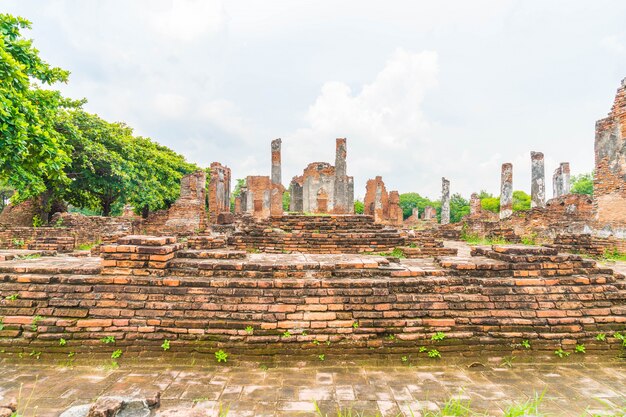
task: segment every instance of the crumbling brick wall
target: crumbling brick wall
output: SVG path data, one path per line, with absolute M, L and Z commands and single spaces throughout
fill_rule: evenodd
M 501 238 L 511 241 L 518 241 L 521 237 L 538 238 L 543 242 L 549 242 L 561 233 L 582 233 L 590 227 L 593 215 L 593 200 L 589 195 L 568 194 L 548 200 L 545 207 L 536 207 L 526 211 L 517 211 L 509 218 L 499 221 L 493 216 L 475 218 L 467 215 L 462 221 L 465 232 L 491 238 Z
M 274 184 L 269 176 L 247 176 L 245 191 L 242 191 L 241 198 L 241 204 L 243 212 L 251 215 L 257 219 L 266 219 L 272 216 L 279 216 L 283 215 L 282 197 L 285 190 L 281 184 Z
M 145 234 L 162 234 L 187 235 L 199 232 L 205 229 L 207 224 L 206 197 L 206 175 L 204 171 L 200 170 L 184 176 L 181 180 L 181 191 L 180 196 L 176 202 L 167 210 L 161 210 L 150 214 L 138 227 L 138 232 Z
M 0 295 L 19 294 L 18 300 L 0 302 L 0 312 L 4 326 L 0 333 L 0 348 L 10 352 L 53 349 L 58 352 L 102 352 L 102 336 L 109 335 L 116 337 L 116 348 L 128 353 L 148 350 L 161 351 L 163 340 L 168 339 L 177 352 L 225 346 L 232 354 L 306 354 L 335 353 L 371 355 L 370 347 L 385 347 L 388 352 L 417 353 L 421 345 L 444 352 L 494 351 L 500 354 L 526 338 L 530 340 L 533 350 L 552 352 L 560 347 L 571 352 L 576 343 L 584 343 L 588 352 L 615 354 L 621 350 L 621 342 L 612 336 L 598 342 L 596 335 L 603 332 L 608 336 L 623 330 L 626 310 L 626 284 L 623 276 L 576 257 L 543 250 L 531 253 L 513 250 L 482 250 L 481 255 L 470 259 L 445 258 L 422 269 L 423 262 L 393 266 L 382 257 L 360 257 L 333 261 L 326 257 L 321 261 L 285 259 L 278 254 L 271 263 L 262 263 L 256 253 L 243 260 L 215 260 L 192 276 L 185 269 L 162 276 L 110 275 L 86 269 L 77 274 L 55 271 L 28 273 L 7 269 L 0 283 Z M 430 338 L 438 330 L 447 333 L 446 339 L 435 344 Z M 57 346 L 60 337 L 69 341 L 67 346 Z M 314 342 L 332 341 L 332 345 L 315 346 Z M 33 329 L 33 319 L 38 315 L 43 317 Z M 133 262 L 119 259 L 123 265 L 136 266 Z M 133 252 L 116 252 L 124 257 Z M 281 337 L 289 330 L 291 337 Z M 245 332 L 250 325 L 255 331 Z
M 368 180 L 366 186 L 366 194 L 364 200 L 364 214 L 373 216 L 376 222 L 386 224 L 399 225 L 403 225 L 403 213 L 399 203 L 399 193 L 396 191 L 387 192 L 386 188 L 381 176 L 378 176 L 373 179 Z
M 599 227 L 609 224 L 615 226 L 626 226 L 626 77 L 617 91 L 611 111 L 607 117 L 596 122 L 595 149 L 595 176 L 594 180 L 595 218 Z
M 216 162 L 212 162 L 210 169 L 210 178 L 208 190 L 209 216 L 210 223 L 216 223 L 219 214 L 225 212 L 230 212 L 230 199 L 231 177 L 231 169 Z
M 29 227 L 33 226 L 33 220 L 35 216 L 41 216 L 42 208 L 39 199 L 30 199 L 16 205 L 8 204 L 0 213 L 0 225 L 3 225 L 11 227 Z
M 353 177 L 347 176 L 346 169 L 346 158 L 347 152 L 346 139 L 336 139 L 336 159 L 335 166 L 325 162 L 312 162 L 304 170 L 302 175 L 293 178 L 290 185 L 290 211 L 298 212 L 344 214 L 354 213 L 354 186 Z
M 57 213 L 52 217 L 51 222 L 54 226 L 36 227 L 10 227 L 0 226 L 0 248 L 26 248 L 33 245 L 38 241 L 54 238 L 73 237 L 76 246 L 104 241 L 106 236 L 114 235 L 121 236 L 131 234 L 138 220 L 133 218 L 125 217 L 86 216 L 78 213 Z

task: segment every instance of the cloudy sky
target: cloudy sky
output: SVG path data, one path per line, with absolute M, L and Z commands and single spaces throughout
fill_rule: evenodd
M 514 163 L 514 189 L 530 190 L 530 150 L 545 152 L 548 177 L 561 161 L 569 161 L 575 174 L 593 170 L 594 122 L 608 113 L 621 79 L 626 75 L 626 0 L 460 0 L 456 1 L 272 0 L 209 1 L 200 0 L 0 0 L 0 10 L 25 17 L 34 23 L 29 33 L 45 60 L 72 72 L 69 84 L 61 88 L 69 97 L 89 99 L 86 109 L 108 120 L 126 122 L 138 132 L 168 146 L 204 167 L 216 160 L 231 167 L 235 178 L 270 174 L 270 139 L 283 138 L 283 181 L 285 185 L 311 161 L 334 162 L 334 138 L 348 137 L 348 172 L 355 177 L 355 196 L 363 197 L 366 180 L 381 174 L 388 188 L 439 198 L 442 175 L 450 179 L 452 192 L 466 194 L 483 189 L 498 194 L 501 163 Z

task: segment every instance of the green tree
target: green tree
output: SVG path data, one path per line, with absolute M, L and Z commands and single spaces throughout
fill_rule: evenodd
M 196 165 L 187 162 L 183 156 L 164 146 L 157 144 L 148 138 L 140 137 L 131 137 L 129 141 L 127 158 L 130 162 L 129 183 L 126 200 L 146 218 L 149 212 L 169 207 L 180 196 L 180 179 L 185 175 L 199 169 Z
M 531 206 L 531 196 L 523 191 L 513 191 L 513 196 L 512 194 L 513 199 L 512 206 L 513 211 L 525 211 L 530 210 Z
M 289 191 L 285 191 L 283 194 L 282 199 L 283 211 L 288 212 L 290 208 L 290 195 Z
M 576 176 L 572 176 L 571 194 L 578 194 L 593 195 L 593 190 L 594 172 L 590 173 L 581 174 Z
M 451 196 L 450 201 L 450 222 L 455 223 L 459 222 L 462 218 L 470 213 L 469 201 L 462 197 L 462 194 L 456 193 Z
M 42 87 L 68 81 L 69 72 L 49 65 L 39 57 L 39 51 L 33 47 L 33 42 L 23 37 L 21 30 L 30 28 L 30 22 L 22 18 L 0 13 L 0 150 L 0 180 L 16 191 L 13 199 L 16 203 L 42 194 L 54 184 L 65 184 L 69 182 L 63 168 L 70 163 L 70 150 L 62 135 L 55 128 L 67 108 L 76 107 L 81 103 L 66 99 L 57 91 Z
M 355 200 L 354 203 L 354 210 L 355 214 L 363 214 L 364 212 L 364 204 L 363 202 L 359 200 Z
M 492 193 L 488 193 L 484 190 L 480 190 L 479 196 L 481 203 L 481 208 L 484 210 L 489 211 L 494 213 L 498 213 L 500 209 L 500 198 L 494 197 Z
M 236 182 L 234 190 L 231 194 L 230 199 L 230 204 L 231 212 L 234 212 L 235 208 L 235 198 L 241 195 L 241 190 L 246 184 L 246 180 L 244 179 L 236 179 Z
M 124 193 L 130 188 L 130 173 L 133 172 L 132 162 L 125 157 L 130 151 L 133 139 L 131 129 L 123 124 L 106 122 L 97 116 L 79 110 L 71 113 L 70 117 L 61 128 L 71 148 L 72 163 L 66 167 L 66 174 L 72 181 L 63 194 L 64 199 L 76 207 L 96 211 L 106 216 L 110 215 L 115 203 L 123 203 Z
M 440 212 L 440 208 L 441 204 L 440 201 L 434 201 L 422 196 L 417 193 L 409 192 L 411 193 L 404 193 L 399 195 L 400 201 L 400 206 L 403 212 L 403 216 L 405 219 L 412 215 L 413 208 L 418 208 L 422 213 L 426 206 L 431 206 L 436 208 L 438 213 Z

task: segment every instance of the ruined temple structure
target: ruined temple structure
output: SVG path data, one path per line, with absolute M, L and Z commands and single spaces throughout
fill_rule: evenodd
M 595 209 L 595 220 L 600 228 L 610 227 L 614 232 L 618 232 L 622 237 L 626 237 L 626 108 L 626 78 L 622 80 L 609 115 L 605 118 L 596 122 L 595 144 L 595 168 L 594 187 Z
M 304 170 L 302 175 L 293 177 L 290 186 L 290 212 L 316 213 L 349 214 L 354 213 L 354 188 L 353 177 L 347 176 L 347 167 L 346 163 L 347 151 L 347 143 L 345 138 L 337 138 L 336 143 L 336 153 L 335 166 L 322 162 L 310 163 Z
M 198 170 L 181 178 L 181 189 L 180 196 L 172 206 L 166 210 L 161 210 L 150 214 L 138 227 L 142 233 L 151 234 L 167 234 L 186 235 L 196 233 L 205 229 L 207 225 L 206 198 L 206 174 L 204 170 Z M 227 174 L 230 175 L 230 169 Z
M 217 223 L 221 213 L 230 213 L 230 199 L 231 177 L 231 169 L 217 162 L 213 162 L 210 167 L 210 178 L 208 190 L 209 216 L 210 223 Z
M 364 202 L 364 214 L 373 216 L 375 222 L 396 225 L 402 225 L 403 221 L 403 214 L 399 204 L 399 195 L 398 191 L 393 191 L 387 192 L 386 188 L 381 176 L 378 176 L 374 179 L 367 180 L 366 191 Z
M 266 219 L 272 216 L 281 216 L 283 212 L 282 198 L 285 190 L 283 186 L 272 182 L 270 176 L 247 176 L 245 185 L 242 189 L 239 199 L 240 201 L 241 213 L 251 215 L 255 218 L 260 219 Z
M 553 177 L 553 197 L 556 198 L 570 193 L 571 184 L 570 181 L 570 166 L 568 162 L 562 162 L 559 166 L 554 172 Z

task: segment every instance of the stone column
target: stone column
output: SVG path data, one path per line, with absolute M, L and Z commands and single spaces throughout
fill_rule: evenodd
M 563 180 L 561 170 L 561 166 L 554 171 L 553 178 L 553 198 L 555 198 L 560 197 L 563 193 Z
M 545 174 L 544 157 L 543 153 L 531 151 L 531 208 L 536 207 L 545 207 Z
M 471 197 L 470 198 L 470 217 L 479 217 L 481 214 L 482 210 L 481 205 L 481 201 L 479 195 L 476 193 L 472 193 Z
M 562 181 L 562 195 L 569 194 L 571 186 L 570 181 L 570 166 L 568 162 L 564 162 L 560 164 L 561 175 Z
M 450 224 L 450 182 L 444 177 L 442 177 L 442 190 L 441 213 L 441 225 Z
M 348 206 L 348 184 L 346 159 L 347 155 L 347 143 L 346 138 L 337 138 L 336 141 L 335 177 L 334 184 L 334 197 L 333 212 L 342 214 L 351 212 Z
M 509 218 L 512 214 L 512 204 L 513 184 L 512 171 L 513 167 L 511 163 L 503 163 L 501 170 L 501 184 L 500 207 L 500 219 L 504 219 Z
M 280 138 L 271 141 L 271 182 L 275 184 L 281 184 L 281 144 L 282 142 Z

